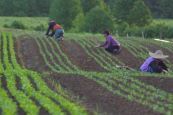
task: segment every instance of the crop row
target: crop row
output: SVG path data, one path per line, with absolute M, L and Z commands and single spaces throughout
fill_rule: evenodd
M 130 75 L 130 71 L 120 70 L 116 67 L 116 63 L 109 57 L 111 56 L 104 56 L 104 60 L 101 53 L 99 53 L 100 51 L 95 52 L 90 49 L 93 47 L 93 44 L 87 41 L 79 40 L 78 41 L 74 41 L 78 43 L 79 43 L 89 56 L 93 57 L 99 64 L 107 69 L 113 68 L 111 72 L 109 73 L 105 73 L 93 72 L 83 71 L 79 69 L 75 71 L 60 71 L 56 69 L 55 64 L 51 65 L 49 58 L 47 58 L 51 55 L 47 53 L 49 52 L 50 54 L 49 48 L 47 48 L 48 52 L 42 51 L 44 50 L 41 46 L 40 49 L 41 53 L 44 58 L 45 61 L 53 72 L 61 73 L 78 74 L 93 80 L 95 81 L 106 88 L 110 91 L 117 95 L 121 96 L 129 100 L 130 101 L 135 101 L 152 109 L 161 113 L 166 113 L 164 114 L 171 115 L 173 112 L 173 103 L 170 101 L 173 99 L 173 95 L 166 92 L 162 90 L 156 88 L 150 85 L 140 82 L 137 78 L 133 77 L 131 73 Z M 48 47 L 48 46 L 54 44 L 52 43 L 57 41 L 51 41 L 51 42 L 47 40 L 45 43 L 45 47 Z M 56 50 L 52 55 L 52 56 L 56 55 L 60 55 L 62 54 L 57 54 Z M 53 63 L 59 63 L 55 61 L 57 60 L 52 60 Z M 37 42 L 39 46 L 42 43 L 38 42 Z M 108 62 L 104 61 L 105 57 Z
M 161 47 L 158 49 L 157 50 L 165 49 L 169 51 L 170 52 L 172 52 L 173 47 L 172 47 L 171 43 L 165 43 L 159 42 L 152 40 L 148 40 L 138 39 L 140 40 L 136 39 L 132 39 L 134 40 L 125 40 L 128 42 L 124 42 L 126 48 L 129 48 L 129 51 L 135 56 L 140 59 L 144 60 L 149 56 L 148 53 L 150 50 L 150 48 L 148 48 L 145 46 L 143 45 L 145 44 L 151 46 Z M 173 64 L 168 60 L 165 60 L 169 68 L 173 68 Z
M 11 106 L 9 103 L 9 110 L 4 109 L 6 104 L 2 104 L 2 110 L 4 114 L 17 114 L 17 112 L 19 108 L 23 109 L 25 113 L 35 115 L 39 114 L 40 109 L 42 108 L 44 109 L 51 114 L 61 114 L 59 115 L 69 114 L 78 115 L 79 113 L 82 114 L 86 114 L 84 109 L 77 105 L 71 102 L 70 101 L 59 94 L 54 92 L 50 89 L 48 88 L 46 84 L 38 73 L 29 70 L 23 69 L 20 66 L 17 62 L 15 55 L 13 44 L 13 39 L 11 34 L 3 33 L 1 39 L 2 51 L 1 58 L 2 56 L 1 61 L 2 75 L 4 75 L 7 83 L 7 87 L 10 93 L 14 98 L 15 99 L 10 99 L 10 97 L 6 96 L 7 99 L 6 100 L 8 103 L 11 102 Z M 15 85 L 19 85 L 20 83 L 20 87 L 19 88 Z M 32 83 L 30 79 L 32 79 L 34 83 L 35 84 Z M 18 77 L 19 81 L 15 81 Z M 2 96 L 2 98 L 5 98 L 5 96 Z M 3 95 L 8 95 L 7 93 Z M 4 92 L 6 92 L 5 89 Z M 16 107 L 19 106 L 18 108 Z

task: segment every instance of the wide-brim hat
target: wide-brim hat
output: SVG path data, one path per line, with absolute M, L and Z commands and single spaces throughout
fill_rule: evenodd
M 169 57 L 168 55 L 164 55 L 162 51 L 161 50 L 157 50 L 157 51 L 154 52 L 156 53 L 149 52 L 149 55 L 154 58 L 159 59 L 165 59 Z

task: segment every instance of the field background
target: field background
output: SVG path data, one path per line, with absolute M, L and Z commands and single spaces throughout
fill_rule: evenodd
M 118 55 L 111 55 L 101 48 L 95 48 L 96 45 L 103 42 L 104 38 L 102 34 L 80 33 L 72 33 L 64 32 L 65 40 L 61 42 L 58 42 L 52 38 L 47 38 L 45 35 L 45 31 L 34 31 L 32 28 L 42 24 L 47 27 L 48 18 L 7 17 L 2 17 L 0 20 L 5 23 L 9 24 L 16 20 L 21 22 L 29 28 L 24 30 L 19 29 L 3 28 L 3 23 L 1 24 L 0 51 L 0 76 L 2 84 L 0 88 L 1 92 L 0 96 L 4 100 L 0 100 L 2 113 L 7 115 L 12 114 L 33 114 L 46 115 L 50 114 L 81 115 L 90 115 L 99 114 L 113 115 L 116 113 L 124 115 L 128 115 L 130 114 L 137 115 L 142 112 L 145 115 L 158 115 L 162 114 L 171 115 L 173 112 L 173 106 L 172 102 L 173 96 L 172 84 L 173 68 L 173 46 L 171 42 L 167 42 L 157 41 L 153 39 L 145 39 L 138 37 L 132 37 L 114 36 L 119 40 L 122 45 L 122 52 Z M 149 51 L 153 52 L 158 49 L 164 50 L 162 51 L 170 56 L 165 62 L 168 66 L 170 70 L 168 74 L 158 74 L 142 73 L 139 71 L 139 67 L 148 56 Z M 164 21 L 169 25 L 172 21 Z M 157 20 L 153 23 L 160 23 L 160 20 Z M 6 102 L 9 106 L 8 107 L 2 102 Z M 125 69 L 126 66 L 130 67 L 131 69 Z M 42 20 L 38 24 L 37 20 Z

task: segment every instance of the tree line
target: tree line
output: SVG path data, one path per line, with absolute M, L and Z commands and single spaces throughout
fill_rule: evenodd
M 63 26 L 66 31 L 81 32 L 91 32 L 95 33 L 100 32 L 106 29 L 113 30 L 114 33 L 119 32 L 120 34 L 133 33 L 136 35 L 140 35 L 142 30 L 145 35 L 145 30 L 149 33 L 159 33 L 158 30 L 165 30 L 165 25 L 150 25 L 153 18 L 173 18 L 173 1 L 171 0 L 0 0 L 0 5 L 1 9 L 0 11 L 0 15 L 5 16 L 45 16 L 56 21 Z M 172 36 L 172 28 L 169 28 L 169 35 Z M 163 27 L 163 29 L 158 29 L 158 27 Z M 151 36 L 154 34 L 146 34 Z
M 46 16 L 49 14 L 50 4 L 51 4 L 53 0 L 0 0 L 0 8 L 1 6 L 0 15 L 3 16 Z M 171 0 L 143 0 L 147 6 L 148 6 L 151 11 L 153 17 L 156 18 L 173 18 L 173 1 Z M 108 5 L 112 7 L 116 7 L 116 3 L 115 5 L 114 3 L 120 0 L 104 0 L 104 2 Z M 85 1 L 87 6 L 91 8 L 94 4 L 94 2 L 90 3 L 92 4 L 87 4 L 91 2 L 89 2 Z M 89 9 L 85 9 L 85 13 L 87 10 Z M 134 1 L 136 0 L 132 0 Z
M 112 30 L 116 28 L 117 25 L 121 25 L 124 24 L 130 26 L 144 26 L 150 23 L 152 20 L 151 12 L 143 0 L 111 0 L 107 1 L 101 0 L 53 0 L 51 4 L 49 15 L 50 18 L 55 20 L 59 23 L 63 25 L 66 30 L 80 31 L 81 33 L 82 31 L 89 32 L 100 32 L 106 29 Z
M 49 12 L 50 5 L 52 1 L 53 0 L 0 0 L 0 16 L 47 16 Z

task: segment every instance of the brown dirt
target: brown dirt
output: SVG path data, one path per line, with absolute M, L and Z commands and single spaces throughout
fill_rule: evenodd
M 173 78 L 168 78 L 154 77 L 140 77 L 139 80 L 141 80 L 141 81 L 146 83 L 150 85 L 154 85 L 153 86 L 166 91 L 170 93 L 173 93 Z
M 126 66 L 137 69 L 139 68 L 143 61 L 137 58 L 132 54 L 128 51 L 129 50 L 123 47 L 122 48 L 122 49 L 120 53 L 121 54 L 115 55 L 118 59 L 119 60 L 125 64 Z
M 63 41 L 60 45 L 61 48 L 63 52 L 65 52 L 68 57 L 73 64 L 78 66 L 79 67 L 83 70 L 90 71 L 101 71 L 99 72 L 105 71 L 107 71 L 102 68 L 103 67 L 99 67 L 101 66 L 95 62 L 93 58 L 87 55 L 82 47 L 78 44 L 71 40 L 70 42 L 70 40 L 66 41 L 67 40 Z
M 16 39 L 15 42 L 15 50 L 17 53 L 16 57 L 17 57 L 19 63 L 25 67 L 29 69 L 36 70 L 40 72 L 43 71 L 47 71 L 49 70 L 45 63 L 44 62 L 44 61 L 40 53 L 39 49 L 35 40 L 30 38 L 29 36 L 22 36 L 24 37 L 20 39 Z
M 66 60 L 63 56 L 64 55 L 59 55 L 60 53 L 60 52 L 56 45 L 57 45 L 56 42 L 52 41 L 53 40 L 50 40 L 51 44 L 52 44 L 53 48 L 59 56 L 62 60 L 64 64 L 70 68 L 70 69 L 74 70 L 73 66 L 72 68 L 71 66 Z M 55 58 L 53 59 L 58 61 L 55 61 L 59 63 L 57 64 L 62 64 L 59 62 L 61 61 L 57 59 L 59 58 Z M 57 57 L 55 55 L 52 56 Z M 64 66 L 64 68 L 65 68 L 65 67 Z
M 52 60 L 50 55 L 49 57 L 49 54 L 45 51 L 48 50 L 49 53 L 52 54 L 53 54 L 49 46 L 45 48 L 43 42 L 42 43 L 40 39 L 37 41 L 40 42 L 40 45 L 44 54 L 45 54 L 46 58 L 51 66 L 55 67 L 57 71 L 58 70 L 61 69 L 57 67 L 56 64 L 57 62 L 59 65 L 59 62 L 57 58 L 56 59 L 54 55 L 52 55 L 52 59 L 53 58 Z M 45 45 L 47 45 L 46 43 Z M 46 48 L 47 48 L 48 49 L 46 49 Z M 55 62 L 56 62 L 56 63 L 55 64 Z
M 60 75 L 55 74 L 53 75 L 51 75 L 52 79 L 57 82 L 58 82 L 67 90 L 73 92 L 73 94 L 81 99 L 82 99 L 83 102 L 82 103 L 91 111 L 99 110 L 100 113 L 106 113 L 109 115 L 139 115 L 141 112 L 142 114 L 143 115 L 159 115 L 159 113 L 154 112 L 146 107 L 135 102 L 131 102 L 119 96 L 113 94 L 106 89 L 102 87 L 94 81 L 86 78 L 84 77 L 73 75 L 66 75 L 58 74 Z
M 80 76 L 70 75 L 51 75 L 51 79 L 55 80 L 55 81 L 60 83 L 63 87 L 70 91 L 74 93 L 75 96 L 79 96 L 83 100 L 83 104 L 92 111 L 94 111 L 98 109 L 102 113 L 106 113 L 109 115 L 138 115 L 141 113 L 144 115 L 158 115 L 159 113 L 154 112 L 146 107 L 134 102 L 130 102 L 123 98 L 119 96 L 113 94 L 106 89 L 102 87 L 94 81 Z M 47 67 L 46 67 L 41 55 L 40 55 L 38 47 L 34 39 L 29 39 L 29 37 L 25 37 L 22 39 L 17 39 L 16 45 L 17 55 L 18 56 L 20 61 L 21 59 L 25 67 L 31 69 L 39 71 L 43 71 L 47 70 Z M 93 59 L 89 57 L 79 45 L 74 43 L 75 42 L 67 41 L 63 41 L 60 45 L 62 49 L 69 57 L 72 62 L 78 66 L 85 70 L 106 71 L 98 65 Z M 122 59 L 126 60 L 130 60 L 132 62 L 129 58 L 133 59 L 131 54 L 131 56 Z M 124 53 L 119 56 L 119 58 L 129 55 Z M 128 61 L 125 63 L 129 63 Z M 76 52 L 78 53 L 73 53 Z

